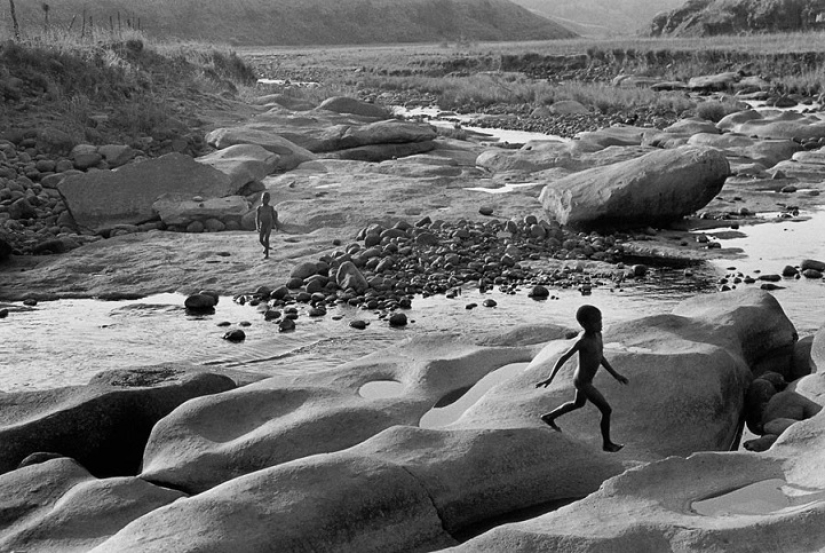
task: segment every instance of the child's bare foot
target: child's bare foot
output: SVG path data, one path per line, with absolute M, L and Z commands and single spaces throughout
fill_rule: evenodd
M 542 421 L 544 422 L 556 431 L 561 432 L 561 430 L 559 426 L 555 423 L 554 419 L 549 417 L 545 415 L 541 417 Z
M 605 443 L 603 446 L 603 450 L 607 452 L 617 452 L 621 450 L 624 446 L 622 444 L 618 444 L 610 442 L 611 443 Z

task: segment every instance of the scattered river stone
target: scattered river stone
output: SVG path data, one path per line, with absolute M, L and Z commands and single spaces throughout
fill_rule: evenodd
M 232 342 L 240 342 L 245 340 L 246 336 L 244 331 L 239 329 L 234 329 L 224 334 L 223 339 Z
M 529 293 L 529 297 L 536 299 L 546 299 L 550 295 L 549 290 L 545 287 L 541 285 L 535 285 Z
M 402 327 L 407 325 L 408 321 L 406 314 L 402 313 L 395 313 L 390 316 L 389 321 L 389 325 L 393 327 Z
M 186 309 L 193 311 L 206 311 L 213 310 L 217 302 L 211 294 L 197 293 L 187 297 L 184 303 Z

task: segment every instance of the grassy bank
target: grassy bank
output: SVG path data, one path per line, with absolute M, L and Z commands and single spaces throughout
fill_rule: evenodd
M 552 41 L 461 44 L 384 45 L 371 47 L 257 48 L 240 49 L 241 55 L 252 62 L 263 76 L 319 81 L 331 93 L 354 93 L 366 89 L 395 93 L 426 94 L 436 98 L 443 109 L 471 108 L 496 104 L 521 104 L 546 105 L 561 100 L 576 100 L 601 112 L 644 105 L 680 113 L 691 106 L 681 93 L 610 87 L 608 82 L 621 73 L 685 82 L 692 77 L 727 71 L 740 71 L 744 74 L 761 76 L 772 82 L 776 93 L 816 96 L 825 90 L 825 34 L 818 32 L 756 36 L 669 39 L 637 38 L 602 40 L 573 39 Z
M 133 140 L 166 132 L 173 127 L 178 131 L 190 121 L 197 118 L 197 101 L 210 102 L 208 98 L 237 95 L 239 88 L 253 85 L 256 77 L 252 69 L 234 52 L 218 47 L 186 43 L 164 43 L 148 40 L 140 31 L 90 34 L 79 29 L 69 32 L 53 28 L 34 34 L 24 34 L 19 41 L 6 41 L 0 45 L 0 115 L 5 123 L 5 132 L 47 125 L 68 133 L 77 140 L 96 142 L 128 138 Z

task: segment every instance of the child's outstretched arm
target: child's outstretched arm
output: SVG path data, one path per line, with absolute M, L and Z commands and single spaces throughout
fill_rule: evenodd
M 610 374 L 618 381 L 622 384 L 626 385 L 630 381 L 626 377 L 618 373 L 610 364 L 606 358 L 603 355 L 601 363 Z
M 557 360 L 555 364 L 551 373 L 550 377 L 546 379 L 541 381 L 535 385 L 536 388 L 544 386 L 547 387 L 552 381 L 559 370 L 570 357 L 579 349 L 579 345 L 580 341 L 577 340 L 575 344 Z

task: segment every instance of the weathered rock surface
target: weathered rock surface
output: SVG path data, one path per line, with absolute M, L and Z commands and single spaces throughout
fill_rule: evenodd
M 569 522 L 543 527 L 540 522 L 584 505 L 589 510 L 614 509 L 613 496 L 632 492 L 633 504 L 660 517 L 613 517 L 610 528 L 626 528 L 645 520 L 644 533 L 667 533 L 674 519 L 679 524 L 691 497 L 702 498 L 724 486 L 782 474 L 782 465 L 769 458 L 701 453 L 686 460 L 669 456 L 690 454 L 693 448 L 727 450 L 736 433 L 743 394 L 754 363 L 793 340 L 790 323 L 767 291 L 754 290 L 713 296 L 715 300 L 687 301 L 680 309 L 695 316 L 657 316 L 611 326 L 604 331 L 611 363 L 632 381 L 626 393 L 599 376 L 597 383 L 615 406 L 615 433 L 628 439 L 621 454 L 601 453 L 597 422 L 585 412 L 565 420 L 569 433 L 552 432 L 537 418 L 546 408 L 572 396 L 572 386 L 564 374 L 548 393 L 534 386 L 570 342 L 554 341 L 543 348 L 529 339 L 520 347 L 482 347 L 443 337 L 414 340 L 335 369 L 290 373 L 237 390 L 189 402 L 158 424 L 147 452 L 144 479 L 206 490 L 196 496 L 159 509 L 133 522 L 93 551 L 176 551 L 225 550 L 266 551 L 271 543 L 285 544 L 286 551 L 316 548 L 344 551 L 414 551 L 454 545 L 453 535 L 516 511 L 585 496 L 630 465 L 671 457 L 613 478 L 585 500 L 522 525 L 539 524 L 535 539 L 542 540 L 571 531 L 584 552 L 601 540 L 613 539 L 614 531 L 596 533 Z M 533 358 L 525 371 L 491 389 L 457 421 L 438 429 L 414 428 L 422 413 L 447 392 L 460 390 L 502 364 Z M 358 412 L 383 411 L 386 423 L 375 425 L 371 436 L 348 448 L 341 435 L 354 432 L 335 425 L 337 417 Z M 405 387 L 400 396 L 378 399 L 359 398 L 361 386 L 376 380 L 395 380 Z M 499 539 L 490 550 L 507 550 L 522 526 L 505 525 L 463 546 Z M 213 487 L 197 478 L 222 474 L 230 479 Z M 633 539 L 633 551 L 655 551 Z M 661 499 L 674 481 L 677 491 Z M 643 396 L 632 389 L 634 383 L 645 388 Z M 238 462 L 252 462 L 237 473 Z M 227 427 L 228 412 L 234 425 Z
M 181 154 L 168 154 L 158 158 L 127 165 L 114 171 L 101 171 L 69 176 L 57 185 L 69 211 L 78 225 L 92 229 L 121 223 L 138 224 L 152 219 L 156 216 L 151 206 L 162 195 L 182 197 L 202 196 L 207 197 L 222 197 L 236 193 L 238 189 L 233 189 L 231 179 L 221 171 L 195 161 L 191 157 Z
M 244 196 L 230 196 L 218 198 L 209 198 L 201 200 L 185 199 L 163 195 L 152 204 L 152 208 L 166 225 L 186 225 L 194 221 L 205 221 L 209 219 L 225 220 L 229 218 L 235 218 L 238 222 L 251 208 L 250 204 Z
M 617 371 L 630 379 L 630 385 L 624 388 L 603 372 L 597 375 L 595 384 L 608 398 L 614 410 L 612 429 L 614 439 L 628 444 L 618 457 L 647 461 L 673 455 L 687 455 L 696 451 L 727 450 L 734 441 L 741 411 L 743 394 L 752 378 L 751 370 L 765 358 L 771 358 L 794 344 L 793 327 L 774 298 L 764 291 L 753 290 L 713 296 L 681 303 L 672 315 L 654 316 L 609 326 L 604 330 L 605 355 Z M 565 365 L 548 391 L 536 391 L 533 385 L 548 376 L 556 359 L 572 344 L 568 341 L 550 342 L 533 360 L 524 374 L 494 388 L 466 411 L 455 424 L 474 427 L 505 427 L 529 423 L 536 417 L 573 398 L 572 372 L 576 366 Z M 601 447 L 598 414 L 586 408 L 566 415 L 558 421 L 567 436 L 574 436 L 597 450 Z M 633 382 L 645 387 L 647 400 L 639 404 Z
M 644 137 L 645 129 L 633 126 L 625 125 L 602 128 L 596 131 L 579 133 L 577 137 L 583 145 L 589 145 L 596 149 L 602 149 L 611 146 L 636 146 L 641 145 Z
M 2 551 L 85 553 L 104 541 L 134 520 L 185 495 L 181 492 L 155 486 L 138 478 L 122 477 L 98 480 L 72 459 L 64 457 L 32 465 L 0 475 L 0 547 Z
M 352 114 L 365 117 L 370 117 L 378 119 L 389 119 L 391 115 L 389 111 L 383 106 L 365 102 L 350 97 L 336 96 L 326 99 L 317 106 L 316 110 L 324 110 L 342 113 Z
M 672 150 L 655 151 L 636 159 L 582 171 L 548 184 L 542 191 L 540 199 L 546 211 L 561 224 L 575 226 L 637 226 L 652 222 L 679 219 L 703 207 L 718 194 L 730 172 L 730 166 L 723 154 L 714 149 L 686 147 Z
M 0 394 L 0 441 L 4 445 L 0 450 L 0 473 L 14 470 L 25 457 L 35 452 L 55 452 L 75 459 L 92 473 L 99 476 L 132 475 L 137 473 L 145 445 L 154 424 L 178 406 L 194 397 L 226 391 L 234 387 L 232 380 L 226 377 L 212 374 L 198 374 L 171 380 L 164 385 L 153 387 L 122 387 L 102 385 L 79 386 L 40 391 Z
M 377 162 L 430 152 L 436 148 L 436 141 L 416 141 L 395 144 L 391 143 L 381 144 L 370 144 L 329 152 L 319 154 L 319 157 L 332 159 L 353 160 L 373 162 Z
M 306 161 L 312 160 L 315 156 L 305 148 L 292 142 L 288 139 L 281 136 L 271 129 L 260 128 L 255 125 L 250 124 L 245 126 L 222 128 L 217 129 L 207 134 L 206 139 L 207 143 L 220 150 L 239 145 L 255 145 L 278 156 L 276 167 L 283 170 L 289 170 Z
M 349 450 L 301 459 L 232 480 L 195 497 L 144 516 L 94 551 L 133 551 L 138 535 L 150 540 L 141 544 L 141 551 L 165 551 L 173 542 L 178 551 L 197 551 L 206 546 L 218 551 L 242 545 L 246 552 L 266 551 L 271 543 L 286 544 L 284 551 L 298 551 L 306 547 L 343 551 L 410 551 L 429 550 L 457 543 L 448 532 L 456 532 L 525 505 L 540 505 L 556 499 L 580 496 L 584 490 L 593 489 L 599 479 L 622 470 L 622 465 L 605 455 L 596 460 L 576 446 L 558 445 L 558 437 L 541 428 L 519 428 L 495 430 L 426 430 L 398 425 Z M 588 464 L 588 471 L 581 471 L 582 463 Z
M 281 165 L 282 158 L 258 145 L 252 144 L 236 144 L 200 157 L 196 161 L 213 167 L 229 175 L 232 187 L 239 190 L 248 183 L 261 181 L 268 175 L 279 169 L 284 169 L 292 168 Z
M 825 481 L 821 469 L 821 452 L 825 443 L 825 417 L 820 414 L 788 426 L 781 436 L 772 438 L 773 446 L 759 454 L 735 453 L 698 453 L 685 459 L 674 457 L 630 470 L 605 482 L 600 490 L 581 501 L 552 513 L 521 523 L 504 525 L 448 551 L 452 553 L 467 552 L 557 550 L 594 553 L 600 551 L 655 553 L 671 550 L 699 553 L 714 549 L 766 553 L 791 547 L 804 552 L 817 552 L 825 548 L 825 533 L 820 522 L 825 510 Z M 696 502 L 727 495 L 732 499 L 714 510 Z M 823 379 L 820 373 L 802 378 L 812 390 L 823 390 Z M 762 493 L 736 496 L 741 489 L 753 485 L 763 485 Z M 759 497 L 759 505 L 752 502 L 754 497 Z
M 432 141 L 436 138 L 436 130 L 430 125 L 393 119 L 376 120 L 372 118 L 350 114 L 341 115 L 323 110 L 310 115 L 303 112 L 297 113 L 279 109 L 262 114 L 244 126 L 215 130 L 207 136 L 207 141 L 218 149 L 230 144 L 243 143 L 257 144 L 282 156 L 297 148 L 302 152 L 323 153 L 327 157 L 375 161 L 419 153 L 433 149 Z M 314 156 L 292 156 L 296 162 L 287 168 L 292 168 Z
M 801 145 L 789 139 L 771 140 L 760 140 L 737 133 L 714 134 L 701 133 L 692 135 L 686 142 L 691 145 L 716 148 L 725 153 L 732 165 L 737 164 L 741 165 L 751 163 L 758 163 L 767 168 L 772 167 L 778 163 L 789 159 L 802 149 Z
M 608 146 L 594 152 L 582 147 L 579 142 L 534 142 L 516 150 L 497 148 L 486 150 L 477 156 L 476 165 L 497 173 L 536 173 L 553 168 L 561 168 L 573 173 L 589 168 L 607 165 L 636 158 L 653 150 L 632 146 Z
M 782 111 L 777 110 L 752 113 L 747 112 L 737 118 L 725 118 L 719 122 L 719 128 L 726 128 L 732 132 L 765 139 L 778 139 L 799 140 L 820 139 L 825 137 L 825 121 L 817 114 L 805 114 L 789 111 Z
M 451 336 L 414 340 L 328 371 L 285 378 L 272 378 L 231 392 L 188 402 L 158 424 L 150 437 L 144 457 L 142 477 L 178 489 L 201 491 L 241 475 L 313 454 L 335 451 L 352 446 L 396 424 L 415 425 L 433 405 L 450 392 L 469 386 L 485 374 L 505 364 L 529 360 L 530 348 L 482 348 L 461 343 Z M 396 380 L 406 385 L 403 397 L 369 400 L 359 395 L 360 388 L 374 380 Z M 227 420 L 227 412 L 233 412 L 232 420 Z

